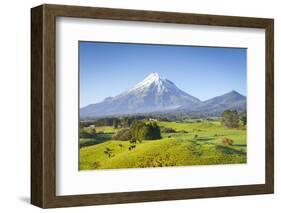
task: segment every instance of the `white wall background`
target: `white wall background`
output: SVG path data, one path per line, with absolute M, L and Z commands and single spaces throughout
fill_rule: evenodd
M 0 163 L 0 208 L 1 212 L 9 212 L 17 210 L 21 212 L 38 212 L 43 210 L 29 205 L 30 173 L 30 8 L 43 3 L 65 4 L 122 8 L 198 13 L 260 17 L 275 18 L 275 109 L 280 109 L 281 105 L 281 85 L 280 64 L 278 59 L 281 55 L 280 48 L 281 15 L 279 1 L 275 0 L 252 1 L 240 0 L 231 1 L 227 0 L 133 0 L 88 0 L 80 1 L 70 0 L 50 1 L 46 2 L 35 0 L 18 1 L 14 0 L 2 1 L 0 8 L 0 23 L 1 29 L 0 38 L 0 92 L 1 96 L 0 113 L 0 130 L 1 134 Z M 277 212 L 280 206 L 281 190 L 280 180 L 281 174 L 280 162 L 281 158 L 280 144 L 281 134 L 281 111 L 275 110 L 275 186 L 275 195 L 265 195 L 234 197 L 161 202 L 102 206 L 53 209 L 48 212 L 62 212 L 66 211 L 73 212 L 120 212 L 124 213 L 140 211 L 173 212 L 225 212 L 229 213 L 262 211 Z

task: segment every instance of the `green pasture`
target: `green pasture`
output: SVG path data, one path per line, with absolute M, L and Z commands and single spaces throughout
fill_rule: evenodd
M 103 127 L 96 127 L 96 132 L 103 132 L 96 138 L 80 138 L 80 170 L 104 169 L 127 168 L 161 167 L 172 166 L 212 165 L 217 164 L 235 164 L 246 163 L 246 155 L 247 151 L 246 140 L 246 130 L 234 129 L 230 129 L 222 127 L 219 122 L 213 121 L 191 122 L 157 122 L 161 129 L 168 128 L 172 128 L 178 132 L 174 133 L 162 133 L 162 139 L 156 140 L 147 140 L 137 144 L 133 149 L 129 150 L 131 145 L 129 141 L 119 141 L 111 139 L 112 135 L 116 130 L 112 127 L 107 126 Z M 225 137 L 229 138 L 234 141 L 233 145 L 222 145 L 221 140 Z M 110 156 L 104 152 L 110 149 Z

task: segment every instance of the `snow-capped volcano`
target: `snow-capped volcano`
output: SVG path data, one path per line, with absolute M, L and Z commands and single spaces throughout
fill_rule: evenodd
M 154 72 L 149 75 L 141 82 L 135 85 L 132 89 L 128 90 L 128 92 L 132 92 L 134 91 L 138 92 L 149 88 L 153 83 L 157 88 L 157 92 L 161 93 L 165 88 L 164 83 L 165 80 L 161 79 L 158 73 Z
M 142 81 L 134 86 L 134 87 L 123 93 L 119 96 L 131 94 L 129 95 L 144 96 L 154 96 L 158 101 L 166 97 L 172 98 L 169 100 L 166 99 L 164 102 L 158 103 L 159 104 L 163 106 L 174 106 L 179 105 L 192 103 L 192 104 L 200 101 L 200 100 L 188 94 L 181 90 L 172 82 L 166 79 L 160 78 L 159 74 L 155 72 L 154 72 L 149 75 Z M 180 100 L 177 98 L 183 99 L 185 100 Z
M 160 77 L 159 74 L 154 72 L 149 75 L 142 81 L 134 86 L 130 89 L 116 96 L 111 98 L 107 98 L 103 101 L 99 103 L 89 105 L 85 107 L 80 109 L 80 117 L 98 117 L 108 115 L 117 115 L 126 114 L 143 113 L 168 110 L 175 109 L 179 107 L 184 106 L 188 108 L 195 104 L 200 103 L 200 100 L 188 94 L 181 90 L 171 81 Z
M 161 78 L 158 73 L 153 72 L 142 81 L 138 83 L 130 89 L 114 97 L 105 98 L 102 102 L 89 105 L 80 109 L 80 118 L 86 118 L 119 115 L 124 115 L 140 113 L 163 112 L 169 111 L 172 113 L 179 111 L 194 114 L 198 113 L 218 115 L 227 109 L 234 109 L 240 111 L 246 110 L 246 97 L 235 91 L 232 91 L 223 95 L 215 97 L 205 101 L 201 101 L 197 98 L 190 95 L 180 89 L 170 80 Z

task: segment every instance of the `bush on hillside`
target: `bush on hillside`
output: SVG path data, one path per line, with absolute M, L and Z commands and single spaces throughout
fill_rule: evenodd
M 183 130 L 181 130 L 177 132 L 181 133 L 189 133 L 189 131 Z
M 118 131 L 113 135 L 112 139 L 116 140 L 125 141 L 131 140 L 132 137 L 130 129 L 122 129 Z
M 163 128 L 162 131 L 164 133 L 176 133 L 176 130 L 172 128 L 166 127 L 168 128 Z
M 233 145 L 234 141 L 232 139 L 225 137 L 221 140 L 221 143 L 224 145 Z

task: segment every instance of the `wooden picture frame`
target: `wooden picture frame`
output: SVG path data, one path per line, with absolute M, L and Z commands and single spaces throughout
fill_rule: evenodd
M 149 11 L 118 9 L 72 6 L 54 5 L 45 4 L 31 9 L 31 204 L 44 208 L 108 204 L 142 202 L 186 199 L 259 194 L 266 194 L 274 192 L 274 23 L 273 19 L 240 17 L 211 15 L 205 15 Z M 265 184 L 200 188 L 163 190 L 153 191 L 144 191 L 112 193 L 60 196 L 56 195 L 56 17 L 88 18 L 118 20 L 185 24 L 238 27 L 257 28 L 265 29 L 266 35 L 266 74 L 266 147 L 266 170 Z

